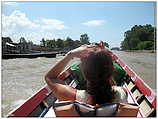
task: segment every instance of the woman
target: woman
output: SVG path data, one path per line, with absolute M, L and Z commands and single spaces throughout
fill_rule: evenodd
M 60 101 L 65 101 L 69 100 L 73 101 L 76 100 L 84 102 L 93 105 L 108 103 L 115 102 L 122 102 L 126 101 L 126 93 L 123 88 L 114 86 L 112 86 L 111 82 L 113 71 L 113 66 L 112 59 L 110 55 L 107 51 L 102 49 L 97 45 L 84 45 L 70 52 L 61 60 L 46 74 L 45 78 L 46 82 L 50 88 L 51 88 L 53 93 L 59 100 Z M 59 80 L 58 79 L 58 75 L 61 73 L 68 63 L 71 60 L 76 57 L 81 59 L 81 63 L 82 71 L 84 76 L 87 81 L 87 90 L 77 90 L 68 86 L 69 85 L 65 85 L 63 81 Z

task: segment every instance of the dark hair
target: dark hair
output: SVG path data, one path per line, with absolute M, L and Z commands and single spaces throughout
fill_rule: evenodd
M 112 58 L 108 52 L 104 50 L 99 50 L 101 51 L 94 51 L 89 53 L 88 57 L 87 57 L 82 60 L 82 67 L 83 73 L 87 81 L 87 93 L 91 95 L 93 99 L 93 103 L 96 104 L 110 103 L 112 102 L 113 94 L 112 86 L 110 82 L 111 77 L 113 73 L 113 67 Z

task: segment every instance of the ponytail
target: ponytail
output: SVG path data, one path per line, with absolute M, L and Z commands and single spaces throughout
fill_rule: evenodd
M 111 56 L 104 50 L 99 51 L 93 52 L 85 59 L 84 59 L 82 64 L 83 70 L 84 75 L 87 80 L 87 91 L 92 97 L 94 105 L 95 104 L 111 103 L 112 102 L 113 94 L 112 86 L 110 82 L 111 77 L 113 73 L 113 65 Z

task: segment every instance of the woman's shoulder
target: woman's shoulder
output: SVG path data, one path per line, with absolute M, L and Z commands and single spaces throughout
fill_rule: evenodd
M 113 86 L 114 93 L 114 97 L 113 102 L 127 102 L 127 98 L 128 96 L 127 92 L 123 87 L 119 86 Z

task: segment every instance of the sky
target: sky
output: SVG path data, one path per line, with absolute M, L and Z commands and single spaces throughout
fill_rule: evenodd
M 42 38 L 48 39 L 59 38 L 66 39 L 66 37 L 70 37 L 74 40 L 79 40 L 81 34 L 87 33 L 89 37 L 90 42 L 100 42 L 101 40 L 108 43 L 112 47 L 120 47 L 121 41 L 125 40 L 124 39 L 124 32 L 131 29 L 135 25 L 141 25 L 150 24 L 154 26 L 156 25 L 156 10 L 156 2 L 107 2 L 108 1 L 100 2 L 83 2 L 78 2 L 2 2 L 2 36 L 7 37 L 9 36 L 14 42 L 19 42 L 20 37 L 24 37 L 28 41 L 32 41 L 36 44 L 40 44 Z

